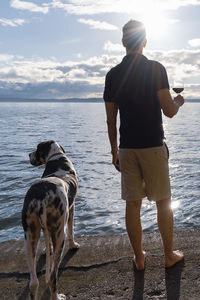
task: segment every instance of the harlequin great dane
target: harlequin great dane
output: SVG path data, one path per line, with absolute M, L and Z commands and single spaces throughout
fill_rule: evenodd
M 68 224 L 68 232 L 69 248 L 79 248 L 79 244 L 74 241 L 73 227 L 74 202 L 77 192 L 78 183 L 75 170 L 70 160 L 66 157 L 64 149 L 60 145 L 54 141 L 48 141 L 38 144 L 36 151 L 29 154 L 31 164 L 35 166 L 46 165 L 42 178 L 33 184 L 28 191 L 25 197 L 22 213 L 22 224 L 24 229 L 25 243 L 25 247 L 30 275 L 30 299 L 37 299 L 38 288 L 39 284 L 36 272 L 36 252 L 41 230 L 43 230 L 46 247 L 46 281 L 49 285 L 51 293 L 51 300 L 56 300 L 67 299 L 64 295 L 57 294 L 57 274 L 65 242 L 65 232 L 67 222 Z

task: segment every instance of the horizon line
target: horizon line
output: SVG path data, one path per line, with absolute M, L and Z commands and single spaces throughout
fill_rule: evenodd
M 61 99 L 51 98 L 13 98 L 11 97 L 7 98 L 3 97 L 1 98 L 0 96 L 0 102 L 54 102 L 52 103 L 61 102 L 104 102 L 103 98 L 98 97 L 82 98 L 78 98 L 74 97 Z M 190 98 L 192 99 L 187 98 L 189 99 L 185 99 L 185 102 L 200 102 L 200 97 L 199 99 L 195 98 Z

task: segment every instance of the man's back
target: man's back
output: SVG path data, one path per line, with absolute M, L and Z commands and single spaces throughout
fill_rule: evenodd
M 157 96 L 157 90 L 169 87 L 167 76 L 164 67 L 157 62 L 148 60 L 145 56 L 138 54 L 130 54 L 125 56 L 122 62 L 111 70 L 107 75 L 104 96 L 105 101 L 111 102 L 115 102 L 118 106 L 120 113 L 120 148 L 144 148 L 158 146 L 162 145 L 164 136 L 162 125 L 162 118 L 160 106 Z

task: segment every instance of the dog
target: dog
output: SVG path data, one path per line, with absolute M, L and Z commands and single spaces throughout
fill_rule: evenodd
M 74 241 L 73 226 L 74 202 L 77 194 L 78 184 L 77 175 L 72 163 L 67 157 L 63 148 L 56 142 L 52 140 L 51 141 L 43 142 L 37 145 L 37 149 L 33 152 L 29 154 L 30 163 L 34 166 L 46 165 L 41 179 L 35 182 L 29 189 L 26 194 L 22 211 L 22 225 L 24 230 L 25 248 L 30 276 L 30 281 L 29 285 L 30 293 L 30 299 L 36 300 L 37 298 L 39 283 L 36 272 L 36 252 L 41 230 L 43 230 L 46 248 L 46 281 L 49 286 L 51 294 L 51 300 L 65 300 L 65 296 L 57 293 L 57 284 L 58 270 L 62 255 L 65 243 L 65 232 L 68 224 L 68 237 L 70 249 L 79 248 L 79 244 Z

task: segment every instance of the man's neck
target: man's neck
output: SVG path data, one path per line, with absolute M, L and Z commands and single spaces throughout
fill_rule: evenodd
M 143 53 L 143 48 L 141 48 L 137 50 L 131 50 L 126 48 L 126 52 L 127 56 L 129 54 L 138 54 L 142 55 Z

